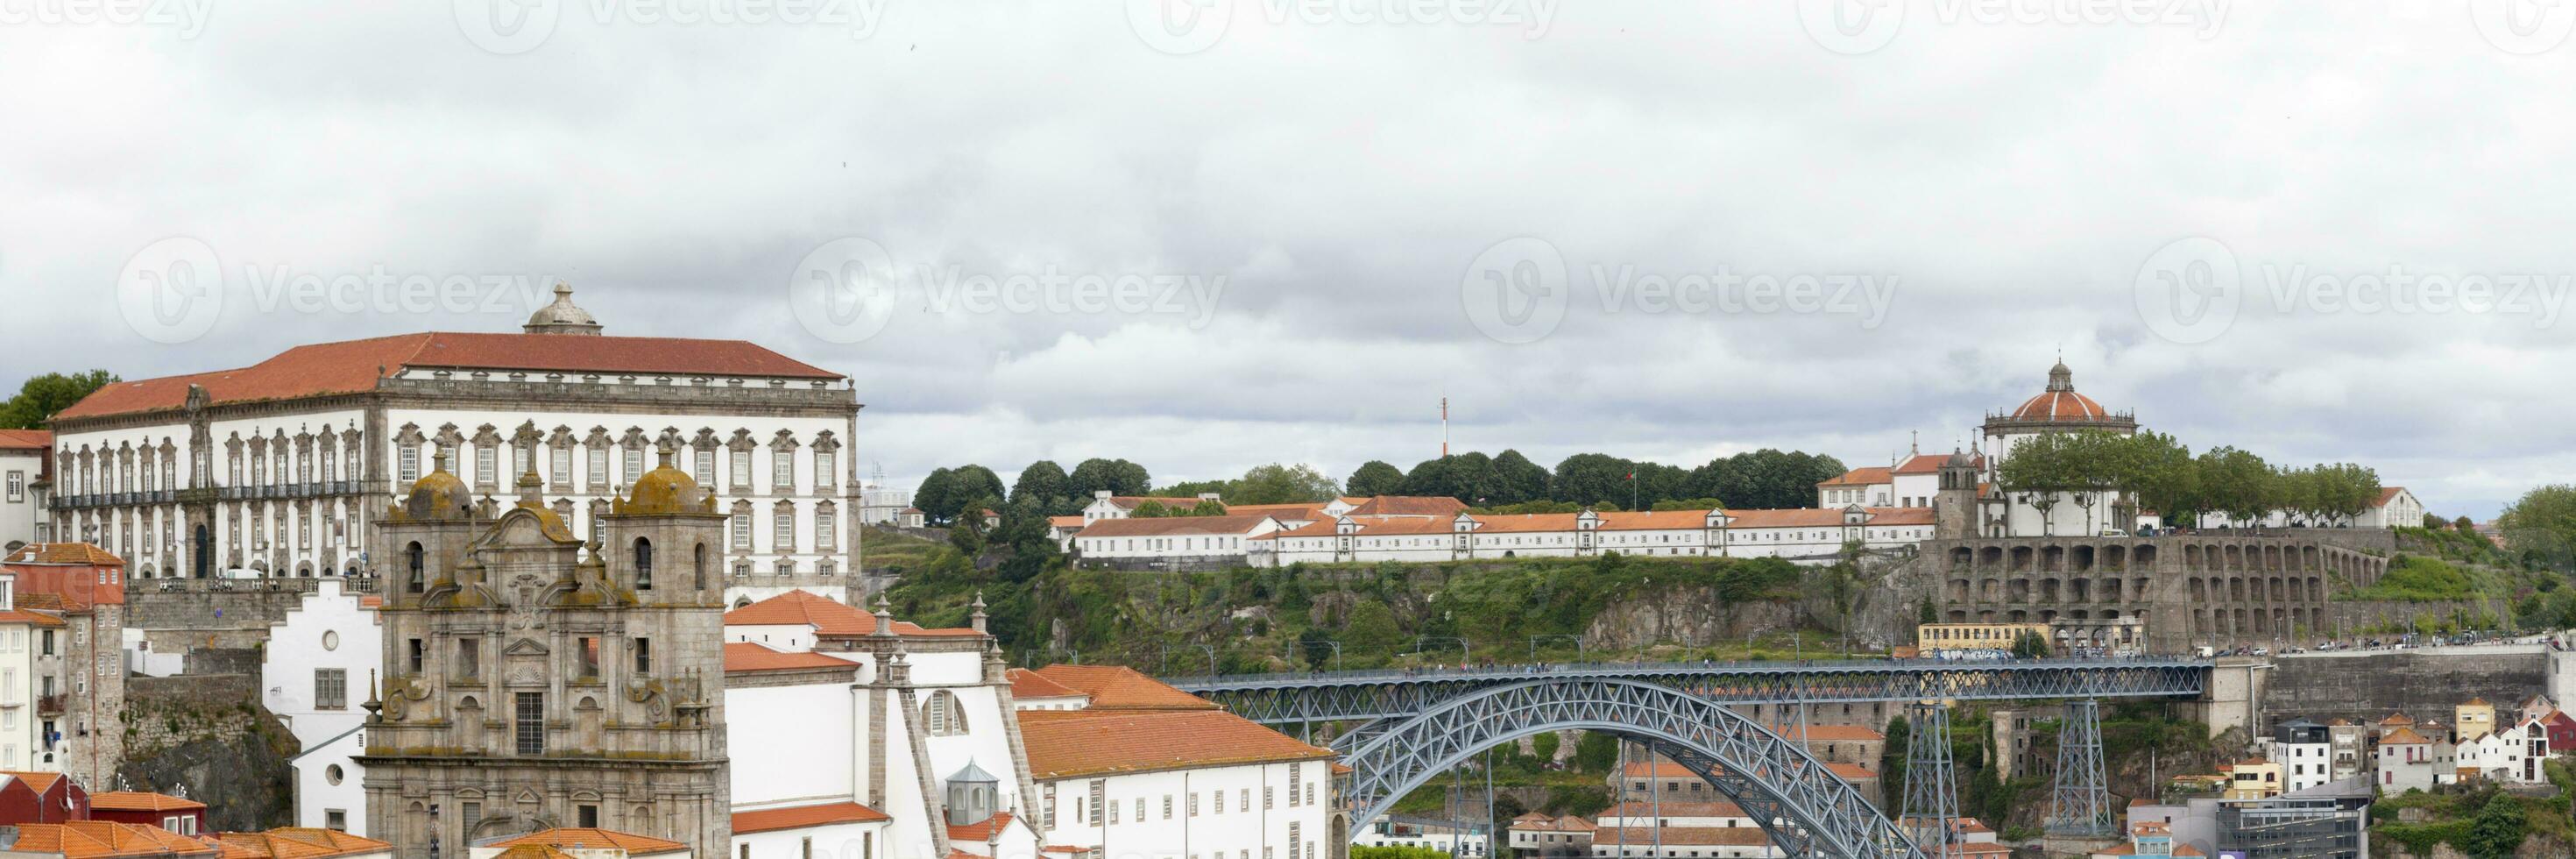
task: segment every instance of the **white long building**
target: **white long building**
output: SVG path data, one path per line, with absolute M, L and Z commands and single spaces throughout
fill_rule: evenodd
M 1256 566 L 1348 562 L 1427 562 L 1525 557 L 1578 557 L 1609 553 L 1666 557 L 1777 557 L 1805 563 L 1830 563 L 1849 542 L 1871 549 L 1890 549 L 1932 538 L 1932 508 L 1868 508 L 1855 505 L 1840 509 L 1714 510 L 1504 515 L 1459 514 L 1450 518 L 1346 516 L 1250 538 L 1249 562 Z
M 533 467 L 543 476 L 546 504 L 581 533 L 593 533 L 612 496 L 655 464 L 647 452 L 666 439 L 684 451 L 679 462 L 732 513 L 724 555 L 729 598 L 744 603 L 798 588 L 840 596 L 856 564 L 860 486 L 852 451 L 859 405 L 848 378 L 744 341 L 608 336 L 559 284 L 555 303 L 538 311 L 520 333 L 420 333 L 295 347 L 248 367 L 109 384 L 61 413 L 54 420 L 51 533 L 100 545 L 131 561 L 136 578 L 361 576 L 390 557 L 371 532 L 370 516 L 444 457 L 477 497 L 513 497 L 515 477 Z

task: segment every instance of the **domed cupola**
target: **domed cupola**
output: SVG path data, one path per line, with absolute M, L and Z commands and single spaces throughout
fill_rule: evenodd
M 415 521 L 466 520 L 473 518 L 473 500 L 467 487 L 457 476 L 447 470 L 447 453 L 442 447 L 433 456 L 433 469 L 416 480 L 395 512 L 403 518 Z
M 566 282 L 558 281 L 554 287 L 554 301 L 532 314 L 522 331 L 529 334 L 560 334 L 598 336 L 603 328 L 590 314 L 572 303 L 571 298 L 572 290 Z
M 699 486 L 692 477 L 674 465 L 676 449 L 667 439 L 657 449 L 658 466 L 636 480 L 625 499 L 612 501 L 613 512 L 619 515 L 663 515 L 679 513 L 714 513 L 714 499 L 712 491 Z
M 2110 415 L 2098 402 L 2075 391 L 2069 369 L 2061 360 L 2051 368 L 2046 389 L 2040 394 L 2026 401 L 2015 412 L 2013 417 L 2022 420 L 2046 421 L 2059 420 L 2102 420 Z

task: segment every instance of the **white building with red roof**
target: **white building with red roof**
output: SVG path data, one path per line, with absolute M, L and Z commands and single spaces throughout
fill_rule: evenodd
M 1934 522 L 1929 508 L 1866 508 L 1854 506 L 1840 509 L 1639 511 L 1550 514 L 1481 514 L 1461 512 L 1447 518 L 1347 515 L 1251 538 L 1251 562 L 1258 566 L 1315 563 L 1429 562 L 1526 557 L 1580 557 L 1612 552 L 1630 555 L 1696 557 L 1778 557 L 1801 563 L 1831 563 L 1849 542 L 1871 549 L 1891 549 L 1931 538 Z
M 2002 464 L 2018 446 L 2037 437 L 2078 432 L 2103 432 L 2124 435 L 2134 434 L 2139 427 L 2133 412 L 2112 410 L 2074 389 L 2071 370 L 2061 361 L 2051 367 L 2045 389 L 2009 412 L 1989 412 L 1981 430 L 1981 445 L 1977 455 L 1981 486 L 1977 512 L 1970 524 L 1978 535 L 1999 536 L 2086 535 L 2108 529 L 2135 530 L 2138 514 L 2134 501 L 2127 493 L 2114 491 L 2086 492 L 2015 491 L 2001 480 Z
M 374 538 L 367 517 L 444 458 L 474 496 L 507 499 L 531 465 L 542 475 L 544 502 L 580 534 L 593 535 L 611 497 L 658 463 L 647 452 L 666 439 L 684 450 L 678 465 L 715 493 L 731 519 L 722 559 L 731 598 L 747 602 L 797 588 L 838 595 L 855 569 L 859 478 L 852 453 L 859 403 L 847 377 L 744 341 L 607 336 L 559 284 L 555 303 L 538 311 L 520 333 L 418 333 L 293 347 L 248 367 L 113 383 L 54 417 L 52 521 L 56 533 L 97 543 L 127 558 L 141 578 L 364 576 L 391 556 Z
M 46 497 L 51 484 L 53 434 L 47 430 L 0 429 L 0 550 L 15 549 L 25 544 L 52 541 L 51 517 L 46 512 Z

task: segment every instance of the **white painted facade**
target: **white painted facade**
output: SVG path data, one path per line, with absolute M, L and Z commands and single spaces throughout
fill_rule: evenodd
M 1455 859 L 1484 859 L 1490 855 L 1490 838 L 1482 833 L 1438 826 L 1416 826 L 1382 819 L 1354 836 L 1353 845 L 1376 847 L 1408 847 L 1435 850 L 1450 854 Z
M 2487 734 L 2475 740 L 2462 743 L 2457 747 L 2455 766 L 2460 769 L 2470 769 L 2488 781 L 2510 784 L 2539 784 L 2547 780 L 2540 763 L 2548 758 L 2549 750 L 2546 727 L 2538 721 L 2528 721 L 2518 726 Z
M 2276 742 L 2271 744 L 2270 758 L 2281 767 L 2286 792 L 2300 791 L 2334 782 L 2333 743 L 2286 743 Z
M 1084 560 L 1113 560 L 1171 558 L 1247 557 L 1259 543 L 1255 538 L 1282 530 L 1281 522 L 1272 517 L 1175 517 L 1133 520 L 1122 516 L 1118 524 L 1106 526 L 1092 525 L 1068 537 L 1070 545 Z
M 27 771 L 62 771 L 59 763 L 39 760 L 45 747 L 41 735 L 42 718 L 37 714 L 40 692 L 35 654 L 45 625 L 31 614 L 18 612 L 15 607 L 16 575 L 0 573 L 0 769 Z
M 333 810 L 351 834 L 368 835 L 363 767 L 353 757 L 365 751 L 356 736 L 367 715 L 362 706 L 385 653 L 377 612 L 364 604 L 365 597 L 346 591 L 341 581 L 324 580 L 278 623 L 272 624 L 262 660 L 262 705 L 280 718 L 305 750 L 292 761 L 298 787 L 295 812 L 298 826 L 328 828 Z
M 1048 843 L 1098 848 L 1103 856 L 1199 856 L 1235 859 L 1272 853 L 1274 859 L 1324 859 L 1333 849 L 1329 827 L 1332 795 L 1329 764 L 1319 760 L 1191 769 L 1040 782 Z
M 46 473 L 47 447 L 31 445 L 22 446 L 0 436 L 0 550 L 14 549 L 26 543 L 52 542 L 51 518 L 45 510 L 46 489 L 40 486 Z
M 1522 557 L 1579 557 L 1613 551 L 1628 555 L 1714 557 L 1780 557 L 1803 563 L 1831 563 L 1847 542 L 1858 541 L 1868 549 L 1892 549 L 1932 538 L 1933 523 L 1930 509 L 1855 508 L 1841 510 L 1745 511 L 1674 511 L 1647 513 L 1596 513 L 1483 516 L 1464 513 L 1446 522 L 1390 517 L 1349 517 L 1269 535 L 1267 558 L 1257 547 L 1250 556 L 1258 566 L 1315 563 L 1431 562 Z

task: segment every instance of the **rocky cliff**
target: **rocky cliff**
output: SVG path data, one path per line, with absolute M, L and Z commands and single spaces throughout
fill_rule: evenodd
M 222 797 L 223 801 L 210 803 L 208 826 L 218 831 L 255 831 L 293 824 L 293 787 L 289 759 L 299 751 L 298 743 L 278 719 L 257 704 L 257 677 L 244 675 L 203 675 L 130 679 L 124 721 L 127 733 L 125 762 L 118 773 L 123 788 L 197 797 Z

